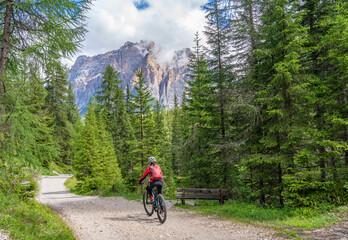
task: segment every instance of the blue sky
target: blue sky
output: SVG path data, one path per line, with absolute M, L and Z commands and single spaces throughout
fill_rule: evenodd
M 138 1 L 134 1 L 134 4 L 136 8 L 140 11 L 145 10 L 151 7 L 150 6 L 150 5 L 148 1 L 144 0 L 136 0 Z
M 161 47 L 163 55 L 170 56 L 174 51 L 186 47 L 190 47 L 194 46 L 193 39 L 196 31 L 203 32 L 205 23 L 204 14 L 201 10 L 201 7 L 207 0 L 98 0 L 93 2 L 93 6 L 88 14 L 87 27 L 88 32 L 85 37 L 81 51 L 72 59 L 74 61 L 78 55 L 83 55 L 92 56 L 120 48 L 126 41 L 138 42 L 141 40 L 151 40 L 155 42 L 157 47 Z M 71 61 L 67 64 L 72 65 Z

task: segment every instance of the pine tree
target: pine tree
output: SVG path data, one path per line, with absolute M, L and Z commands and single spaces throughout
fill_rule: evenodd
M 211 130 L 210 119 L 212 118 L 211 113 L 214 107 L 210 98 L 214 95 L 213 88 L 211 71 L 208 70 L 208 64 L 204 57 L 203 48 L 200 43 L 201 39 L 199 37 L 198 33 L 196 33 L 194 41 L 195 45 L 193 49 L 193 53 L 190 58 L 189 68 L 191 72 L 187 90 L 187 104 L 183 110 L 185 113 L 187 120 L 186 132 L 189 132 L 184 139 L 184 147 L 182 151 L 184 154 L 179 158 L 183 161 L 182 165 L 186 176 L 189 176 L 188 182 L 196 186 L 210 186 L 212 181 L 210 168 L 214 163 L 210 162 L 209 155 L 213 149 L 210 147 L 211 137 L 215 137 Z
M 164 174 L 164 184 L 165 182 L 164 194 L 173 197 L 176 191 L 174 179 L 174 173 L 172 165 L 172 162 L 170 158 L 170 144 L 169 139 L 168 132 L 165 131 L 165 112 L 158 100 L 156 103 L 153 116 L 155 125 L 154 126 L 153 136 L 152 136 L 154 143 L 154 156 L 157 156 L 157 163 L 161 168 Z
M 74 167 L 75 175 L 78 181 L 77 188 L 83 191 L 87 192 L 91 190 L 96 190 L 98 187 L 93 178 L 94 170 L 98 160 L 99 156 L 97 129 L 97 122 L 95 114 L 95 105 L 90 103 L 86 115 L 85 120 L 85 124 L 80 133 L 79 132 L 79 136 L 74 143 L 75 152 L 74 159 Z
M 129 115 L 133 115 L 132 114 L 134 110 L 133 101 L 134 96 L 131 94 L 129 84 L 127 84 L 126 91 L 125 101 L 126 111 Z
M 293 6 L 297 2 L 289 3 L 282 1 L 263 2 L 262 26 L 260 30 L 261 36 L 264 40 L 260 46 L 256 56 L 258 57 L 253 81 L 253 85 L 257 89 L 255 101 L 259 108 L 262 121 L 255 129 L 255 138 L 250 140 L 251 154 L 247 160 L 253 179 L 253 191 L 261 203 L 268 201 L 277 202 L 280 206 L 284 206 L 284 188 L 289 187 L 293 173 L 296 155 L 301 155 L 302 143 L 305 139 L 301 133 L 309 131 L 305 119 L 309 120 L 309 114 L 307 110 L 303 109 L 304 99 L 308 92 L 301 68 L 301 56 L 305 53 L 304 44 L 305 29 L 301 26 L 302 14 L 298 13 Z M 266 199 L 266 195 L 271 195 L 270 199 Z M 289 178 L 284 182 L 285 175 Z
M 69 130 L 69 124 L 67 112 L 67 106 L 69 90 L 68 91 L 67 73 L 66 69 L 58 62 L 49 65 L 46 71 L 46 82 L 45 80 L 46 89 L 48 93 L 46 97 L 46 105 L 47 109 L 50 113 L 53 120 L 50 125 L 54 130 L 54 136 L 56 140 L 56 147 L 59 149 L 60 153 L 59 157 L 55 159 L 55 163 L 66 164 L 71 164 L 71 160 L 69 156 L 71 148 L 70 142 L 73 132 Z
M 220 179 L 213 181 L 218 181 L 223 186 L 227 188 L 230 168 L 232 164 L 231 153 L 231 146 L 229 143 L 230 134 L 228 130 L 230 128 L 229 124 L 231 115 L 230 110 L 230 96 L 232 95 L 234 76 L 231 71 L 230 40 L 231 42 L 230 27 L 230 23 L 228 19 L 227 9 L 224 6 L 224 1 L 214 1 L 205 5 L 207 24 L 206 29 L 204 33 L 207 38 L 208 49 L 209 67 L 211 71 L 211 77 L 214 94 L 210 96 L 213 106 L 211 109 L 210 116 L 212 116 L 210 125 L 211 127 L 210 131 L 215 134 L 211 142 L 214 149 L 211 153 L 211 157 L 219 170 L 219 172 L 214 174 L 222 177 Z
M 118 164 L 110 133 L 106 129 L 104 121 L 105 121 L 105 116 L 101 115 L 96 115 L 96 106 L 95 101 L 89 104 L 85 121 L 85 125 L 80 133 L 80 137 L 74 142 L 75 150 L 74 169 L 76 173 L 75 175 L 78 181 L 77 188 L 85 192 L 100 190 L 107 191 L 123 191 L 123 179 Z
M 344 199 L 343 195 L 345 182 L 347 182 L 347 175 L 348 157 L 346 149 L 347 130 L 346 123 L 347 110 L 345 107 L 347 103 L 346 88 L 347 90 L 347 65 L 345 59 L 347 48 L 346 39 L 347 41 L 347 3 L 340 1 L 331 2 L 327 1 L 322 2 L 318 1 L 313 2 L 305 1 L 304 6 L 308 13 L 304 19 L 303 24 L 309 28 L 308 41 L 311 45 L 309 59 L 306 63 L 315 75 L 310 83 L 310 87 L 312 94 L 310 99 L 314 110 L 314 122 L 317 132 L 313 135 L 315 146 L 307 150 L 314 156 L 318 163 L 320 170 L 320 176 L 316 176 L 316 180 L 320 183 L 315 195 L 310 198 L 318 202 L 322 201 L 324 195 L 333 202 L 340 202 Z M 330 186 L 331 191 L 322 191 L 328 186 Z M 313 171 L 318 171 L 316 166 Z
M 49 115 L 46 110 L 45 105 L 45 98 L 47 94 L 43 84 L 43 80 L 40 78 L 38 66 L 29 64 L 23 65 L 23 69 L 15 75 L 11 77 L 13 86 L 7 85 L 13 89 L 11 98 L 8 98 L 11 104 L 11 108 L 7 108 L 11 113 L 4 115 L 4 122 L 12 127 L 8 135 L 4 135 L 4 139 L 7 139 L 7 144 L 0 145 L 2 164 L 7 164 L 20 166 L 45 167 L 49 167 L 49 163 L 53 157 L 58 155 L 58 150 L 54 145 L 54 139 L 52 135 L 53 130 L 48 124 L 51 120 Z M 15 89 L 16 84 L 22 87 L 21 89 Z
M 234 53 L 232 57 L 233 59 L 233 70 L 237 73 L 242 77 L 246 77 L 249 73 L 254 71 L 254 66 L 256 62 L 256 59 L 253 53 L 258 47 L 258 31 L 260 20 L 260 8 L 259 1 L 253 0 L 229 0 L 229 10 L 232 14 L 231 20 L 231 32 L 232 48 Z
M 101 105 L 101 111 L 105 116 L 105 120 L 107 124 L 107 130 L 111 133 L 117 158 L 121 168 L 124 177 L 128 177 L 133 168 L 133 147 L 134 135 L 130 120 L 130 116 L 127 112 L 125 104 L 125 98 L 119 77 L 119 75 L 110 65 L 107 66 L 103 75 L 103 79 L 100 90 L 97 94 L 96 98 Z
M 67 118 L 70 123 L 74 125 L 80 123 L 81 118 L 76 104 L 75 101 L 75 96 L 73 92 L 73 88 L 71 83 L 68 83 L 67 96 L 66 104 L 67 112 Z
M 179 114 L 180 108 L 179 110 L 178 99 L 175 93 L 174 96 L 174 103 L 173 114 L 172 125 L 171 130 L 172 128 L 171 141 L 171 159 L 174 171 L 177 175 L 179 173 L 180 157 L 179 149 L 181 145 L 180 137 L 179 124 L 179 118 L 180 118 Z
M 95 175 L 94 173 L 95 178 L 99 179 L 100 184 L 98 185 L 100 189 L 110 190 L 114 192 L 122 192 L 124 189 L 124 184 L 123 179 L 113 144 L 113 141 L 111 135 L 107 130 L 105 124 L 105 116 L 100 114 L 97 118 L 98 132 L 98 139 L 99 149 L 100 155 L 97 162 L 95 170 Z
M 134 125 L 135 134 L 136 140 L 138 143 L 137 148 L 140 166 L 144 167 L 148 156 L 152 154 L 151 145 L 152 137 L 149 133 L 151 130 L 151 117 L 152 113 L 151 108 L 151 103 L 150 103 L 153 99 L 149 90 L 147 85 L 146 87 L 146 81 L 143 76 L 143 72 L 140 68 L 136 73 L 137 79 L 134 87 L 136 91 L 136 95 L 135 95 L 133 100 L 134 108 L 134 115 L 136 118 Z

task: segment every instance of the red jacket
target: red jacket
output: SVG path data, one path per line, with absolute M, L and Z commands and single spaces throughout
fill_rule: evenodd
M 140 181 L 143 181 L 146 177 L 149 173 L 150 175 L 150 182 L 153 182 L 154 180 L 151 173 L 150 168 L 152 166 L 149 166 L 145 171 L 145 172 L 141 178 Z

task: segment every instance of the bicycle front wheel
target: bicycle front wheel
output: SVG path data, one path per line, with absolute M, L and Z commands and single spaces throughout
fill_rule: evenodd
M 153 214 L 154 210 L 153 204 L 151 203 L 150 202 L 150 194 L 149 196 L 146 190 L 143 195 L 143 203 L 145 210 L 145 211 L 149 217 L 150 216 Z
M 157 214 L 160 222 L 163 223 L 166 221 L 167 215 L 167 211 L 166 207 L 165 200 L 162 194 L 159 194 L 158 197 L 158 205 Z

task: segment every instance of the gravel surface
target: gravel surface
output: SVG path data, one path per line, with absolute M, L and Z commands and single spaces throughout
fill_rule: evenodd
M 67 191 L 64 186 L 64 183 L 69 176 L 65 175 L 55 176 L 43 177 L 41 181 L 41 195 L 37 198 L 40 202 L 49 206 L 58 212 L 62 218 L 66 221 L 73 230 L 77 239 L 81 240 L 104 239 L 102 240 L 115 239 L 170 239 L 201 239 L 207 240 L 212 239 L 216 240 L 221 239 L 269 239 L 284 239 L 284 236 L 280 236 L 272 229 L 264 228 L 242 223 L 225 220 L 221 220 L 214 217 L 204 216 L 177 208 L 172 207 L 173 201 L 168 201 L 169 209 L 166 222 L 162 224 L 158 221 L 156 213 L 150 217 L 147 216 L 141 203 L 127 200 L 121 197 L 107 197 L 77 196 Z
M 325 239 L 326 240 L 348 240 L 348 215 L 345 219 L 345 221 L 336 223 L 332 226 L 324 228 L 320 228 L 312 230 L 299 230 L 298 232 L 298 236 L 304 239 L 319 240 Z
M 8 235 L 4 234 L 0 229 L 0 240 L 9 240 L 10 239 Z

